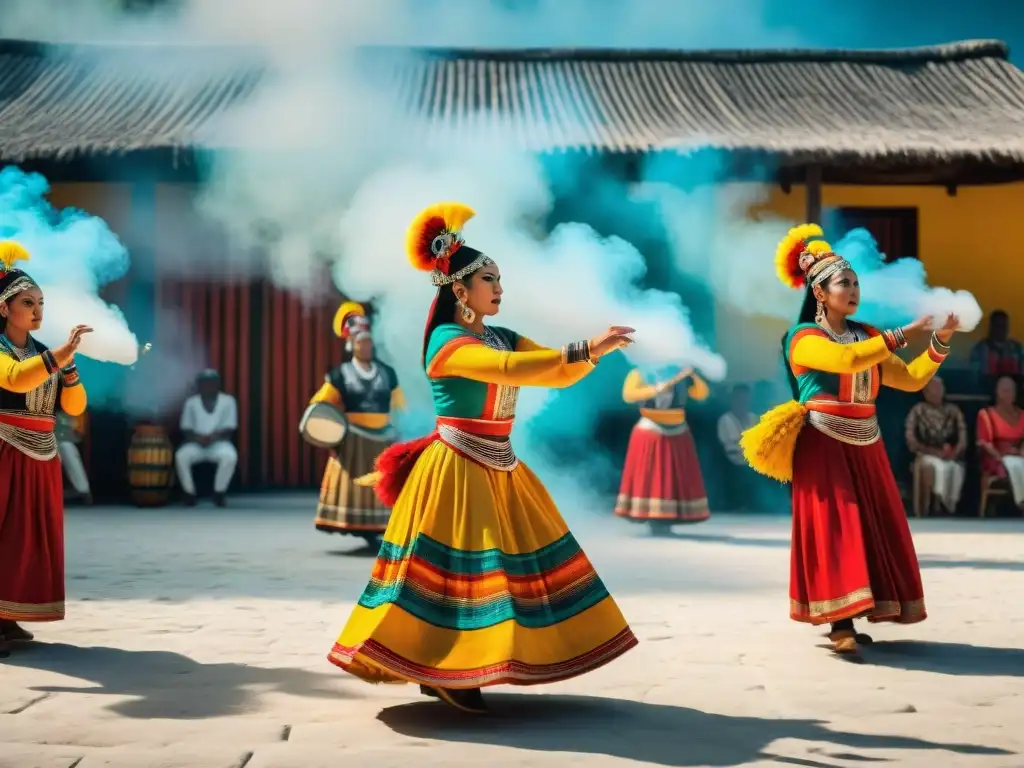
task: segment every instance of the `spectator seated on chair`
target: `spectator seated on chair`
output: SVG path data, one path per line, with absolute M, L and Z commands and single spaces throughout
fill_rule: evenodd
M 986 493 L 995 480 L 1008 480 L 1015 505 L 1024 511 L 1024 456 L 1021 451 L 1024 440 L 1024 412 L 1016 405 L 1017 395 L 1017 384 L 1012 376 L 1002 376 L 996 381 L 994 405 L 983 409 L 978 413 L 977 430 L 977 442 L 980 456 L 982 475 L 982 492 L 983 506 L 987 501 Z M 979 514 L 985 516 L 984 505 Z
M 942 379 L 935 375 L 922 390 L 923 400 L 912 407 L 905 421 L 905 436 L 908 447 L 915 457 L 913 469 L 915 493 L 914 497 L 915 515 L 928 514 L 936 503 L 948 514 L 954 514 L 960 500 L 966 474 L 963 459 L 967 446 L 966 423 L 962 412 L 955 404 L 944 402 L 945 388 Z
M 192 472 L 193 464 L 210 463 L 217 465 L 214 480 L 214 499 L 217 506 L 224 506 L 226 493 L 234 474 L 238 459 L 237 450 L 231 441 L 237 428 L 237 403 L 234 397 L 221 390 L 219 373 L 209 369 L 198 375 L 196 383 L 198 392 L 187 399 L 182 410 L 180 426 L 185 441 L 176 451 L 175 462 L 178 479 L 185 496 L 185 503 L 192 507 L 196 502 L 196 490 Z

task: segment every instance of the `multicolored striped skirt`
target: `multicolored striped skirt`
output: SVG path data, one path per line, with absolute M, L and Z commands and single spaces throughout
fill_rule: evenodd
M 328 657 L 332 663 L 369 682 L 410 682 L 456 690 L 501 684 L 532 685 L 567 679 L 598 668 L 638 643 L 619 609 L 571 533 L 540 481 L 523 463 L 506 472 L 482 466 L 435 439 L 417 459 L 396 503 L 369 583 Z
M 323 532 L 349 534 L 366 537 L 382 533 L 386 530 L 391 511 L 379 501 L 372 488 L 356 485 L 353 480 L 372 471 L 375 459 L 392 441 L 373 440 L 351 430 L 336 452 L 329 459 L 323 476 L 315 520 L 315 527 Z

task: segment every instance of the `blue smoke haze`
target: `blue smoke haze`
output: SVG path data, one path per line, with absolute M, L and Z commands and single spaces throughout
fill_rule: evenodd
M 153 39 L 245 39 L 277 45 L 287 37 L 313 36 L 312 49 L 334 34 L 329 49 L 373 42 L 445 46 L 537 47 L 551 46 L 649 48 L 887 47 L 938 43 L 966 37 L 1000 37 L 1014 44 L 1024 38 L 1024 22 L 1008 3 L 980 0 L 951 14 L 936 14 L 934 4 L 913 0 L 899 4 L 877 0 L 827 5 L 778 0 L 726 0 L 716 3 L 655 0 L 380 0 L 374 3 L 318 3 L 318 16 L 308 16 L 312 3 L 271 0 L 187 2 L 184 21 L 130 27 L 132 40 L 141 30 Z M 519 217 L 491 239 L 510 282 L 520 274 L 515 303 L 577 301 L 591 313 L 602 308 L 600 300 L 573 294 L 575 273 L 558 267 L 528 274 L 529 255 L 550 256 L 549 235 L 562 223 L 586 230 L 601 254 L 601 238 L 618 237 L 644 256 L 646 271 L 632 274 L 638 287 L 672 291 L 683 298 L 678 316 L 692 328 L 694 340 L 715 347 L 715 302 L 793 320 L 800 300 L 782 292 L 770 268 L 775 245 L 793 222 L 765 219 L 752 226 L 745 216 L 750 199 L 717 186 L 729 164 L 723 154 L 707 152 L 688 157 L 661 156 L 645 160 L 637 186 L 623 181 L 615 158 L 542 157 L 543 173 L 524 172 L 518 158 L 488 157 L 453 187 L 482 191 L 464 199 L 485 217 L 507 213 Z M 344 75 L 326 74 L 318 61 L 314 69 L 291 68 L 239 125 L 223 146 L 252 146 L 254 135 L 287 136 L 310 149 L 279 164 L 259 151 L 216 155 L 206 192 L 209 214 L 233 232 L 251 232 L 253 220 L 276 223 L 291 255 L 324 251 L 340 256 L 341 287 L 367 299 L 383 296 L 383 325 L 376 333 L 408 382 L 422 380 L 414 352 L 431 292 L 389 249 L 417 208 L 446 196 L 444 178 L 458 162 L 439 162 L 423 172 L 432 185 L 412 201 L 400 182 L 410 161 L 401 126 Z M 591 444 L 600 412 L 632 413 L 620 400 L 621 381 L 630 365 L 618 354 L 577 387 L 545 396 L 525 393 L 522 410 L 532 443 L 549 455 L 540 461 L 558 469 L 550 454 L 566 454 L 565 445 L 591 445 L 583 476 L 591 480 L 618 469 Z M 102 23 L 102 12 L 90 24 L 38 10 L 22 16 L 17 28 L 39 37 L 70 35 L 115 39 L 129 27 Z M 380 204 L 353 218 L 354 257 L 340 247 L 336 224 L 352 214 L 353 201 L 369 191 Z M 590 260 L 587 281 L 620 280 L 624 254 Z M 563 343 L 566 327 L 526 328 L 507 322 L 546 344 Z M 275 263 L 274 281 L 300 290 L 310 271 L 304 263 L 296 276 Z M 369 236 L 381 250 L 380 264 L 370 264 L 364 256 Z M 376 120 L 351 120 L 352 104 Z M 310 109 L 313 103 L 342 105 L 337 111 Z M 0 17 L 0 34 L 15 29 L 10 19 Z M 753 176 L 767 179 L 772 169 L 763 168 Z M 30 0 L 34 9 L 53 4 Z M 380 282 L 368 271 L 383 269 Z M 578 492 L 574 477 L 566 493 Z M 763 377 L 779 380 L 776 368 Z M 618 313 L 609 322 L 629 321 Z
M 122 368 L 107 361 L 131 364 L 137 351 L 137 345 L 120 310 L 100 300 L 97 294 L 101 287 L 124 276 L 129 269 L 129 256 L 125 247 L 102 219 L 75 208 L 56 209 L 46 197 L 50 190 L 49 182 L 39 173 L 26 173 L 13 165 L 0 169 L 0 239 L 16 240 L 26 247 L 31 256 L 30 261 L 19 265 L 40 284 L 46 301 L 42 328 L 37 335 L 42 342 L 52 347 L 64 342 L 71 327 L 79 323 L 91 325 L 95 331 L 84 340 L 77 359 L 83 377 L 88 383 L 91 403 L 101 404 L 119 397 Z

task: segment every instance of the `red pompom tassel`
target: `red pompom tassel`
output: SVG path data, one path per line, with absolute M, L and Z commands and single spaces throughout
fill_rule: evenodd
M 384 450 L 375 460 L 375 470 L 381 474 L 374 488 L 376 495 L 384 505 L 390 508 L 394 506 L 416 461 L 425 450 L 439 437 L 436 430 L 423 438 L 393 445 Z

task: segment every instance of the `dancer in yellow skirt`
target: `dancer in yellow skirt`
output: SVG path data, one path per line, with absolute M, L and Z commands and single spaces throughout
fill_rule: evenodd
M 429 273 L 438 289 L 425 329 L 423 365 L 431 384 L 437 419 L 436 430 L 421 440 L 393 446 L 380 455 L 371 482 L 392 513 L 369 583 L 328 657 L 335 665 L 370 682 L 419 682 L 422 691 L 466 712 L 486 712 L 480 688 L 497 684 L 532 685 L 567 679 L 600 667 L 633 647 L 638 641 L 537 477 L 516 456 L 509 441 L 519 386 L 567 387 L 586 376 L 600 357 L 631 343 L 632 328 L 614 327 L 596 338 L 549 350 L 505 328 L 484 326 L 483 317 L 497 315 L 502 298 L 499 268 L 489 257 L 463 244 L 461 229 L 474 211 L 458 203 L 440 203 L 420 213 L 408 232 L 408 255 L 414 266 Z

